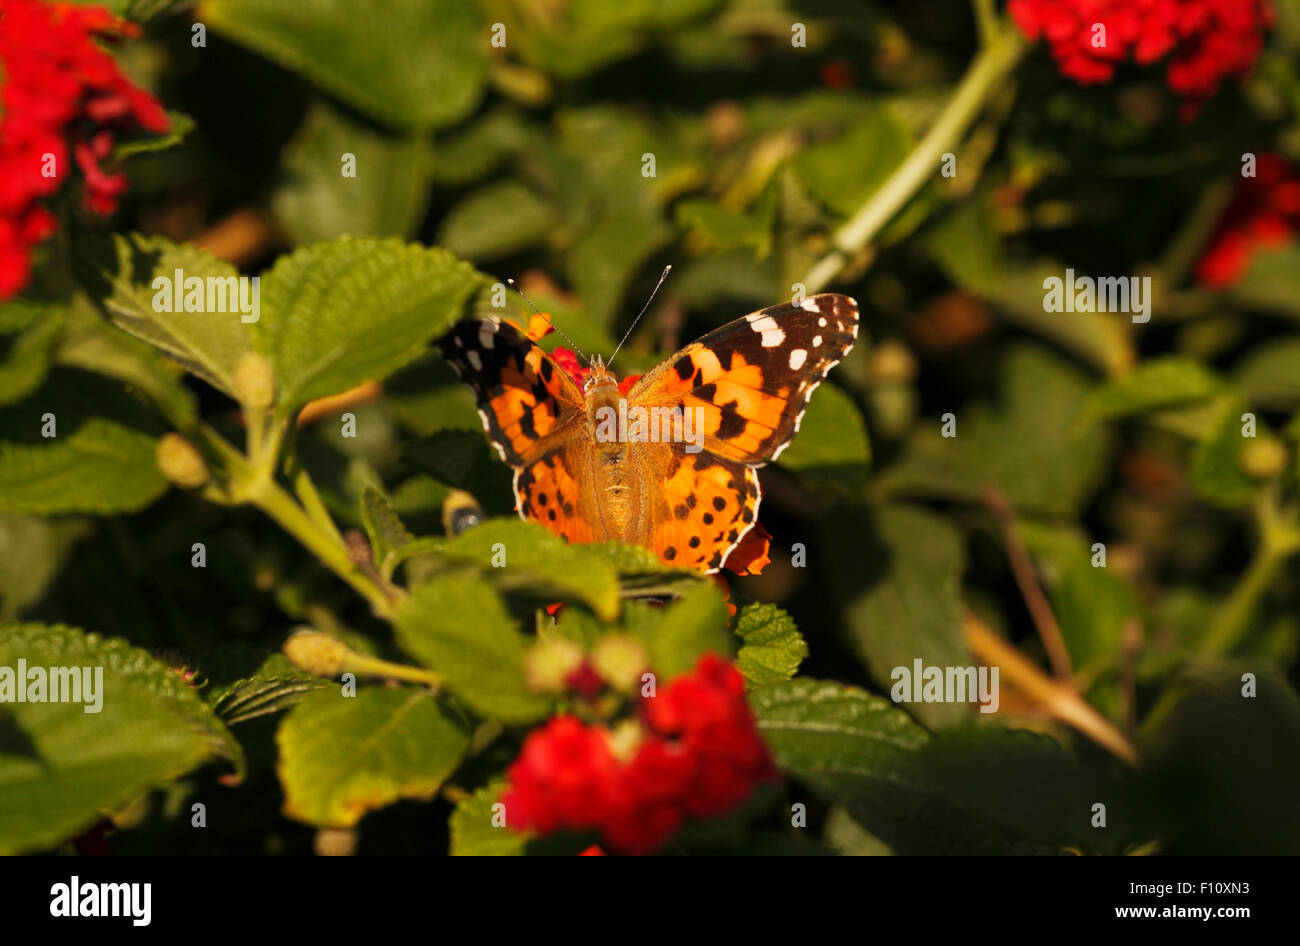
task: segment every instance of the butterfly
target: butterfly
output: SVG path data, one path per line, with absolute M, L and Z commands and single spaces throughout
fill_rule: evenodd
M 646 546 L 667 564 L 715 573 L 756 523 L 761 494 L 757 468 L 776 459 L 794 438 L 813 391 L 851 349 L 858 335 L 859 307 L 851 297 L 828 293 L 761 309 L 710 332 L 639 377 L 624 393 L 612 372 L 596 356 L 583 389 L 545 352 L 514 325 L 497 317 L 461 321 L 434 344 L 474 394 L 487 436 L 513 471 L 517 511 L 574 544 L 614 540 Z

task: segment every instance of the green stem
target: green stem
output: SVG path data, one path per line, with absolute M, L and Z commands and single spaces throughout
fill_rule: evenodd
M 329 513 L 321 496 L 306 471 L 299 466 L 293 475 L 294 490 L 308 516 L 340 546 L 346 547 L 346 543 Z
M 424 685 L 437 690 L 444 684 L 444 678 L 435 672 L 422 668 L 401 664 L 350 652 L 345 661 L 344 672 L 353 672 L 361 675 L 398 680 Z
M 1288 558 L 1300 550 L 1300 533 L 1295 522 L 1284 518 L 1277 508 L 1271 496 L 1265 495 L 1257 508 L 1260 537 L 1259 544 L 1247 569 L 1238 580 L 1229 596 L 1217 611 L 1208 631 L 1197 648 L 1202 655 L 1219 655 L 1231 651 L 1247 632 L 1258 602 Z
M 1255 508 L 1260 536 L 1259 544 L 1249 564 L 1213 617 L 1208 630 L 1197 646 L 1197 657 L 1212 657 L 1228 653 L 1237 646 L 1248 631 L 1259 602 L 1289 558 L 1300 551 L 1300 526 L 1293 513 L 1280 510 L 1273 495 L 1266 491 Z M 1142 730 L 1149 735 L 1157 731 L 1184 695 L 1182 688 L 1175 682 L 1163 694 L 1144 721 Z
M 818 292 L 833 280 L 855 254 L 862 250 L 933 175 L 944 154 L 954 149 L 992 93 L 1020 60 L 1027 46 L 1015 27 L 1007 26 L 991 38 L 976 56 L 964 77 L 931 128 L 903 162 L 884 183 L 832 236 L 832 250 L 814 265 L 803 281 L 808 293 Z
M 388 592 L 350 558 L 347 549 L 317 523 L 268 475 L 262 475 L 250 484 L 246 495 L 248 499 L 292 535 L 327 566 L 369 601 L 375 614 L 382 618 L 391 618 L 394 612 L 394 601 Z
M 997 18 L 993 0 L 973 0 L 974 14 L 982 46 L 987 46 L 995 40 L 997 33 Z
M 399 595 L 395 588 L 381 586 L 370 574 L 353 562 L 336 529 L 327 529 L 299 506 L 288 493 L 275 482 L 273 471 L 274 459 L 264 455 L 260 463 L 254 465 L 214 429 L 204 423 L 198 430 L 204 442 L 220 461 L 224 469 L 228 502 L 247 502 L 257 506 L 313 553 L 328 567 L 369 601 L 375 614 L 383 618 L 392 618 Z

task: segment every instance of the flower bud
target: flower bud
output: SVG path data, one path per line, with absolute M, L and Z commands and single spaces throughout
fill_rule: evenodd
M 334 677 L 343 672 L 349 651 L 344 643 L 321 632 L 306 630 L 294 633 L 285 641 L 282 650 L 289 661 L 297 667 L 309 673 L 323 677 Z
M 166 433 L 157 443 L 155 456 L 157 465 L 165 477 L 176 486 L 187 489 L 202 487 L 209 479 L 209 472 L 203 457 L 188 440 L 176 433 Z
M 274 402 L 274 378 L 271 367 L 265 359 L 256 352 L 248 351 L 241 355 L 235 367 L 233 375 L 233 390 L 236 397 L 247 409 L 258 411 L 269 410 Z
M 1243 471 L 1253 478 L 1266 479 L 1279 475 L 1285 468 L 1288 460 L 1288 453 L 1284 444 L 1274 437 L 1264 436 L 1250 441 L 1243 448 L 1240 454 L 1240 464 Z
M 612 634 L 604 637 L 596 645 L 591 654 L 591 662 L 596 671 L 613 689 L 625 692 L 633 691 L 639 686 L 641 673 L 646 669 L 649 661 L 647 650 L 640 640 L 626 634 Z
M 524 669 L 527 686 L 531 691 L 540 692 L 560 693 L 566 689 L 566 681 L 570 674 L 581 666 L 584 656 L 582 649 L 574 642 L 561 638 L 550 638 L 539 641 L 531 647 L 525 658 Z

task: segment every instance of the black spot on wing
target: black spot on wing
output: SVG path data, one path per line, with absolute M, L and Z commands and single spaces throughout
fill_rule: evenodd
M 746 421 L 739 413 L 737 409 L 737 402 L 731 401 L 721 407 L 721 418 L 716 436 L 723 440 L 733 439 L 743 433 L 746 427 Z

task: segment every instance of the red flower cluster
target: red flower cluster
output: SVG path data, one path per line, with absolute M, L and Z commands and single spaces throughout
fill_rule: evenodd
M 34 0 L 0 0 L 0 145 L 0 300 L 14 295 L 28 280 L 31 247 L 54 232 L 55 218 L 37 202 L 54 194 L 63 179 L 69 150 L 86 179 L 85 205 L 100 215 L 112 212 L 127 183 L 123 174 L 106 174 L 98 164 L 111 154 L 116 133 L 139 128 L 158 133 L 168 130 L 166 114 L 155 99 L 126 80 L 110 55 L 96 45 L 95 37 L 136 36 L 139 30 L 99 7 Z
M 1300 172 L 1277 154 L 1260 154 L 1256 160 L 1256 176 L 1244 178 L 1196 267 L 1195 275 L 1198 282 L 1210 288 L 1224 288 L 1234 285 L 1243 277 L 1256 250 L 1281 246 L 1293 239 L 1300 226 Z
M 1214 95 L 1224 77 L 1244 75 L 1254 62 L 1262 46 L 1264 31 L 1274 23 L 1272 0 L 1009 0 L 1007 9 L 1016 24 L 1031 41 L 1044 36 L 1062 73 L 1084 84 L 1111 80 L 1117 63 L 1131 56 L 1134 61 L 1144 66 L 1170 55 L 1166 78 L 1169 88 L 1195 105 Z
M 552 357 L 556 364 L 577 384 L 580 389 L 584 386 L 590 374 L 590 368 L 582 363 L 575 352 L 561 345 L 554 350 Z
M 527 737 L 519 757 L 506 772 L 510 783 L 502 798 L 509 827 L 547 834 L 560 830 L 600 831 L 609 847 L 632 854 L 650 853 L 679 828 L 687 817 L 707 817 L 727 812 L 748 796 L 758 783 L 778 777 L 744 698 L 742 677 L 730 663 L 711 653 L 701 658 L 692 672 L 677 677 L 659 696 L 643 700 L 640 709 L 642 735 L 629 759 L 623 761 L 617 755 L 608 730 L 567 715 L 557 716 Z

